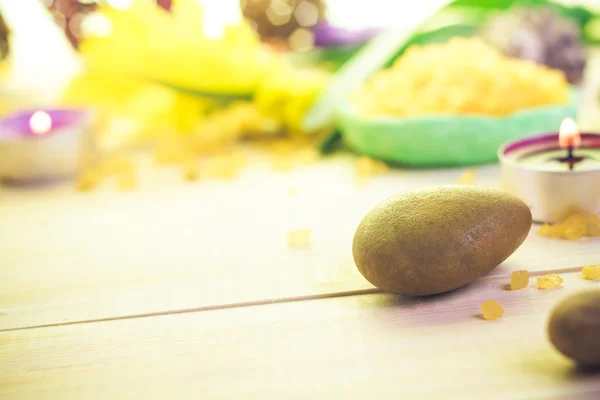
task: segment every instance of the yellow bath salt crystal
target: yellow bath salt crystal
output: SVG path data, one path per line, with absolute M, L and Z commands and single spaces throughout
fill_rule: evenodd
M 307 165 L 315 163 L 318 159 L 319 154 L 318 153 L 315 149 L 306 149 L 304 150 L 298 151 L 294 158 L 297 160 L 300 165 Z
M 563 233 L 563 238 L 570 240 L 578 239 L 586 235 L 587 227 L 586 216 L 582 215 L 573 215 L 568 218 L 561 224 L 564 230 Z
M 388 68 L 373 74 L 352 96 L 359 114 L 366 117 L 383 116 L 401 117 L 434 114 L 485 115 L 508 115 L 523 109 L 537 106 L 567 103 L 569 98 L 569 85 L 562 72 L 538 65 L 529 61 L 506 57 L 497 49 L 478 38 L 455 38 L 443 44 L 430 44 L 423 46 L 412 46 Z M 491 95 L 482 98 L 480 94 L 482 90 Z M 480 62 L 472 63 L 473 56 Z
M 553 238 L 563 238 L 564 234 L 564 227 L 561 225 L 563 224 L 555 224 L 550 227 L 549 236 Z
M 521 271 L 516 271 L 512 272 L 510 286 L 511 290 L 517 290 L 522 289 L 527 287 L 529 283 L 529 272 L 525 270 L 519 270 Z
M 232 160 L 233 161 L 241 168 L 247 166 L 248 164 L 248 155 L 241 151 L 234 151 L 230 156 Z
M 361 156 L 361 157 L 356 158 L 354 167 L 356 175 L 361 176 L 368 176 L 372 174 L 373 166 L 373 160 L 370 158 L 365 156 Z
M 593 214 L 588 214 L 584 216 L 585 223 L 586 222 L 591 223 L 595 223 L 600 224 L 600 216 Z
M 550 289 L 555 288 L 559 286 L 563 283 L 563 279 L 558 275 L 554 273 L 546 275 L 537 278 L 537 284 L 539 289 Z
M 196 160 L 191 160 L 184 162 L 182 165 L 182 170 L 184 179 L 188 181 L 194 181 L 198 179 L 200 174 L 199 166 Z
M 389 166 L 380 160 L 376 160 L 366 156 L 361 156 L 356 159 L 355 166 L 355 172 L 359 175 L 373 175 L 385 173 L 389 170 Z
M 293 230 L 288 233 L 287 238 L 289 246 L 296 248 L 306 247 L 309 245 L 311 234 L 311 229 L 301 229 L 297 230 Z
M 551 228 L 552 228 L 550 224 L 544 223 L 539 229 L 537 233 L 541 236 L 550 236 Z
M 172 162 L 173 156 L 173 152 L 171 148 L 164 144 L 160 143 L 155 146 L 154 151 L 154 160 L 156 164 L 163 165 Z
M 600 237 L 600 224 L 591 223 L 587 223 L 586 226 L 586 236 L 591 237 L 593 238 Z
M 389 166 L 382 161 L 376 160 L 366 156 L 361 156 L 356 159 L 355 164 L 355 185 L 358 187 L 364 187 L 368 181 L 370 177 L 382 174 L 389 171 Z
M 581 213 L 570 213 L 569 216 L 560 223 L 556 223 L 551 225 L 545 223 L 538 231 L 538 235 L 569 240 L 576 240 L 585 237 L 600 237 L 600 218 L 595 215 L 579 212 Z
M 288 138 L 289 139 L 281 139 L 268 143 L 265 147 L 266 151 L 270 153 L 277 154 L 288 154 L 292 152 L 300 146 L 292 140 Z
M 236 160 L 230 157 L 226 156 L 217 156 L 209 159 L 207 165 L 207 171 L 208 175 L 214 178 L 225 179 L 234 179 L 238 175 L 240 167 Z
M 272 158 L 271 166 L 275 171 L 282 172 L 288 172 L 293 170 L 295 166 L 294 160 L 288 155 L 278 155 Z
M 504 310 L 501 304 L 495 300 L 488 300 L 481 304 L 482 315 L 485 320 L 495 320 L 502 317 L 504 313 Z
M 173 165 L 178 163 L 182 160 L 189 156 L 189 151 L 185 150 L 183 144 L 178 141 L 174 139 L 169 140 L 164 140 L 158 143 L 155 148 L 154 160 L 156 164 L 161 165 Z
M 476 169 L 467 169 L 467 170 L 463 172 L 463 174 L 459 177 L 458 184 L 467 185 L 473 185 L 475 182 L 477 172 Z
M 585 217 L 586 231 L 586 236 L 591 237 L 600 237 L 600 219 L 598 216 L 594 215 L 589 215 Z
M 584 215 L 578 214 L 574 215 L 572 215 L 567 218 L 563 221 L 562 222 L 563 225 L 568 226 L 578 226 L 582 225 L 586 223 L 588 218 Z
M 369 176 L 366 176 L 356 175 L 354 179 L 354 183 L 356 187 L 361 188 L 365 187 L 367 184 L 369 180 Z
M 88 167 L 80 174 L 77 180 L 76 187 L 79 191 L 89 191 L 95 188 L 101 181 L 103 177 L 102 172 L 99 168 L 95 167 Z
M 600 279 L 600 265 L 593 265 L 591 266 L 586 266 L 582 268 L 582 274 L 585 279 L 590 280 L 596 280 Z
M 102 161 L 101 165 L 102 173 L 106 176 L 117 176 L 121 171 L 127 170 L 134 169 L 134 165 L 131 160 L 122 155 L 118 155 L 107 158 Z
M 126 191 L 134 189 L 137 185 L 136 175 L 134 170 L 125 170 L 120 172 L 117 178 L 117 185 L 120 190 Z
M 569 240 L 575 240 L 585 236 L 586 235 L 587 227 L 585 223 L 581 223 L 579 224 L 563 225 L 562 238 Z

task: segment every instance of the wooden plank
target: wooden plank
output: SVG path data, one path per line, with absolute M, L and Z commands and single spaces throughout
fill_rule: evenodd
M 428 299 L 410 299 L 381 294 L 358 296 L 88 324 L 24 330 L 0 333 L 0 398 L 7 400 L 43 399 L 47 400 L 136 398 L 153 399 L 299 399 L 366 398 L 389 399 L 407 398 L 414 399 L 596 399 L 600 394 L 600 376 L 578 372 L 571 363 L 552 349 L 546 339 L 545 326 L 549 310 L 563 296 L 583 288 L 599 287 L 600 283 L 583 280 L 578 273 L 564 274 L 563 288 L 543 291 L 532 287 L 517 291 L 504 290 L 507 278 L 488 278 L 461 290 Z M 505 306 L 505 317 L 496 321 L 485 321 L 478 317 L 480 304 L 492 297 Z
M 132 193 L 120 193 L 107 186 L 89 194 L 76 193 L 71 187 L 37 189 L 5 189 L 0 199 L 0 330 L 42 325 L 202 308 L 211 308 L 245 302 L 268 301 L 284 298 L 310 296 L 372 288 L 355 269 L 351 253 L 351 241 L 356 225 L 372 206 L 393 193 L 429 185 L 457 182 L 463 170 L 396 171 L 375 179 L 364 190 L 354 187 L 351 167 L 345 158 L 334 159 L 287 174 L 275 174 L 259 164 L 252 167 L 234 183 L 209 181 L 187 184 L 178 179 L 178 171 L 154 168 L 148 159 L 141 158 L 141 187 Z M 598 263 L 598 241 L 565 242 L 536 237 L 532 235 L 518 253 L 491 274 L 503 274 L 514 269 L 543 270 Z M 305 227 L 312 228 L 312 245 L 306 249 L 290 249 L 285 241 L 288 230 Z M 477 184 L 489 186 L 498 185 L 498 167 L 492 166 L 479 169 Z M 288 193 L 293 185 L 300 194 L 292 198 Z

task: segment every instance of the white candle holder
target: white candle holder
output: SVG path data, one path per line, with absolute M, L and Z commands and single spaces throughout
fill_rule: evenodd
M 574 150 L 574 158 L 579 158 L 571 170 L 567 162 L 559 160 L 558 154 L 567 154 L 567 150 L 559 148 L 559 134 L 552 133 L 526 138 L 503 146 L 498 153 L 502 171 L 502 185 L 505 190 L 523 199 L 530 206 L 534 222 L 549 223 L 559 222 L 572 212 L 600 214 L 600 134 L 581 133 L 581 147 Z
M 22 183 L 54 180 L 72 177 L 80 171 L 91 158 L 95 157 L 97 151 L 94 138 L 94 121 L 93 114 L 87 110 L 61 109 L 19 113 L 0 121 L 0 178 L 7 183 Z M 34 126 L 36 122 L 45 126 L 38 127 Z

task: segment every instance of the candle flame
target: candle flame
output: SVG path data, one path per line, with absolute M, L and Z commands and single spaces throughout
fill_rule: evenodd
M 566 118 L 562 123 L 560 128 L 559 135 L 559 140 L 561 148 L 566 148 L 571 147 L 576 148 L 581 146 L 581 138 L 579 130 L 575 121 L 570 118 Z
M 52 124 L 52 120 L 49 114 L 43 111 L 36 111 L 31 117 L 29 122 L 32 132 L 36 135 L 43 135 L 47 133 L 51 130 Z

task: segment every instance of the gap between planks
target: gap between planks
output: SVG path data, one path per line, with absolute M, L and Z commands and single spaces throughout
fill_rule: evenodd
M 16 328 L 0 329 L 0 332 L 6 332 L 75 325 L 134 319 L 146 318 L 160 316 L 191 313 L 238 308 L 250 307 L 273 304 L 288 303 L 353 296 L 376 294 L 384 292 L 375 287 L 371 288 L 311 295 L 287 297 L 235 303 L 224 304 L 164 311 L 117 316 L 56 323 L 25 326 Z M 529 276 L 539 276 L 551 273 L 563 274 L 579 272 L 583 267 L 579 267 L 561 268 L 557 269 L 537 271 L 531 271 Z M 505 274 L 501 275 L 494 275 L 482 277 L 477 281 L 510 280 L 510 275 Z

